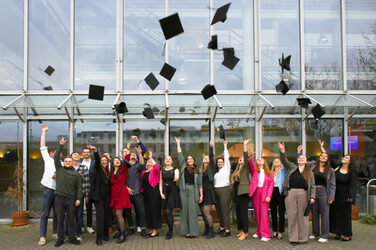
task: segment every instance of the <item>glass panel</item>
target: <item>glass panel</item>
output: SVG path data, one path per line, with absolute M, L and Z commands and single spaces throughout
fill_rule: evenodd
M 280 141 L 285 143 L 286 155 L 291 162 L 296 162 L 296 150 L 301 141 L 301 119 L 263 119 L 262 123 L 263 127 L 263 148 L 262 155 L 269 163 L 275 159 L 275 158 L 279 158 L 279 150 L 277 146 L 277 142 Z
M 217 89 L 231 90 L 248 89 L 254 89 L 254 65 L 253 18 L 253 0 L 244 0 L 242 1 L 232 1 L 230 8 L 227 14 L 227 18 L 224 23 L 220 22 L 213 25 L 213 34 L 218 35 L 218 48 L 220 49 L 228 47 L 233 47 L 235 50 L 235 54 L 240 60 L 232 71 L 221 64 L 224 59 L 223 52 L 214 50 L 214 82 Z M 213 3 L 213 7 L 217 8 L 228 3 L 228 1 L 220 0 L 215 0 Z M 208 50 L 206 48 L 207 43 L 203 42 L 204 50 Z M 201 36 L 205 38 L 209 36 Z M 215 12 L 213 9 L 213 16 Z
M 271 0 L 269 1 L 260 1 L 261 5 L 261 49 L 262 63 L 261 67 L 262 75 L 262 89 L 271 90 L 275 89 L 275 85 L 279 83 L 281 79 L 281 70 L 278 59 L 280 58 L 283 52 L 285 57 L 291 55 L 290 68 L 291 66 L 291 74 L 286 72 L 286 76 L 289 81 L 289 89 L 300 89 L 300 78 L 299 27 L 299 0 Z
M 84 120 L 84 123 L 77 121 L 75 122 L 74 133 L 74 143 L 73 150 L 76 151 L 81 152 L 83 147 L 89 144 L 94 146 L 98 149 L 99 155 L 107 152 L 113 157 L 117 156 L 116 147 L 116 124 L 111 120 Z
M 17 208 L 17 201 L 12 199 L 5 202 L 3 194 L 7 191 L 8 187 L 10 186 L 14 187 L 14 180 L 13 175 L 16 168 L 17 162 L 13 160 L 5 157 L 9 154 L 6 153 L 12 152 L 17 154 L 17 127 L 18 121 L 4 121 L 2 120 L 0 124 L 0 169 L 1 167 L 0 176 L 0 205 L 2 209 L 0 209 L 0 218 L 11 218 L 11 211 L 15 211 Z M 22 145 L 23 139 L 23 123 L 19 120 L 19 154 L 20 164 L 22 168 L 22 161 L 23 149 Z
M 209 151 L 209 123 L 204 120 L 170 120 L 170 133 L 169 144 L 170 148 L 169 152 L 173 159 L 175 167 L 179 167 L 179 163 L 177 155 L 176 143 L 174 139 L 174 135 L 180 137 L 181 141 L 182 152 L 184 156 L 192 155 L 195 159 L 198 166 L 201 164 L 201 159 L 203 155 L 208 155 Z
M 146 149 L 152 151 L 154 160 L 156 161 L 159 166 L 163 165 L 165 155 L 164 132 L 165 126 L 157 120 L 150 121 L 150 120 L 144 121 L 146 120 L 130 120 L 128 119 L 124 125 L 123 136 L 123 144 L 122 148 L 125 148 L 127 143 L 130 141 L 132 141 L 131 136 L 136 135 L 141 142 L 145 145 Z M 131 152 L 135 152 L 134 148 L 138 145 L 133 141 L 131 148 Z
M 0 26 L 0 90 L 19 90 L 23 89 L 23 46 L 24 48 L 23 39 L 23 34 L 24 0 L 12 0 L 14 1 L 0 0 L 0 23 L 5 24 Z
M 124 83 L 124 89 L 150 90 L 149 86 L 143 81 L 139 81 L 146 77 L 151 71 L 161 84 L 156 89 L 158 90 L 165 89 L 165 82 L 163 77 L 159 75 L 159 73 L 165 61 L 163 48 L 165 40 L 158 20 L 164 17 L 164 5 L 165 1 L 161 0 L 151 0 L 139 1 L 125 0 L 124 3 Z
M 40 140 L 42 123 L 41 125 L 38 121 L 29 121 L 28 126 L 28 209 L 33 217 L 40 217 L 42 212 L 43 196 L 43 192 L 44 188 L 40 182 L 42 179 L 44 171 L 44 162 L 40 152 Z M 66 140 L 68 137 L 68 121 L 44 121 L 43 125 L 47 125 L 49 129 L 46 136 L 46 145 L 50 153 L 56 150 L 60 140 L 63 136 Z M 63 151 L 63 156 L 67 155 L 68 151 L 68 144 L 65 144 Z M 52 217 L 52 210 L 51 215 Z
M 116 60 L 116 0 L 110 0 L 95 1 L 89 0 L 76 0 L 75 5 L 76 9 L 75 34 L 75 89 L 84 90 L 88 90 L 88 84 L 95 84 L 105 86 L 106 89 L 116 89 L 116 76 L 115 74 L 116 68 L 115 64 Z
M 305 36 L 305 63 L 306 89 L 320 89 L 335 90 L 342 89 L 342 67 L 341 50 L 340 1 L 336 0 L 304 0 L 304 11 L 305 18 L 304 22 Z
M 366 213 L 366 207 L 367 203 L 366 198 L 366 185 L 369 180 L 376 178 L 376 160 L 375 156 L 376 146 L 375 142 L 376 140 L 376 119 L 351 119 L 348 124 L 348 143 L 349 141 L 348 151 L 349 155 L 351 155 L 354 166 L 358 173 L 358 185 L 357 190 L 356 205 L 360 207 L 360 213 Z M 370 195 L 375 195 L 374 191 L 371 191 Z M 372 185 L 376 185 L 373 182 Z
M 346 8 L 347 56 L 348 85 L 348 89 L 361 90 L 372 90 L 376 89 L 376 73 L 375 69 L 376 63 L 375 59 L 376 53 L 376 1 L 364 0 L 346 0 L 345 4 Z
M 184 31 L 185 32 L 173 38 L 169 39 L 168 54 L 169 52 L 169 64 L 177 69 L 175 74 L 170 83 L 169 88 L 176 90 L 193 90 L 202 89 L 205 85 L 209 83 L 209 50 L 206 48 L 209 36 L 209 10 L 207 7 L 209 3 L 207 0 L 185 1 L 187 0 L 170 0 L 169 2 L 169 15 L 178 12 Z M 163 63 L 158 65 L 163 65 Z
M 69 88 L 69 71 L 70 53 L 69 49 L 70 41 L 70 1 L 50 0 L 51 1 L 29 0 L 29 71 L 28 82 L 30 90 L 42 90 L 43 88 L 51 86 L 55 90 L 63 90 Z M 56 70 L 50 76 L 44 72 L 49 65 Z

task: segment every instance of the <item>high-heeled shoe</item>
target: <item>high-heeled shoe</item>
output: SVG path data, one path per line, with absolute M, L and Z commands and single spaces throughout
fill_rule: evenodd
M 248 233 L 244 233 L 237 239 L 240 240 L 244 240 L 248 238 Z
M 242 236 L 243 232 L 241 230 L 236 236 L 237 238 L 238 236 L 238 238 Z

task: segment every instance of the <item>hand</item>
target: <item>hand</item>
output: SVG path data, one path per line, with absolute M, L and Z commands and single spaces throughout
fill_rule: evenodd
M 267 197 L 265 201 L 268 203 L 270 203 L 270 198 L 268 196 L 268 199 Z
M 131 146 L 131 145 L 133 142 L 132 141 L 128 141 L 127 145 L 127 149 L 130 150 Z
M 310 204 L 313 204 L 315 201 L 316 200 L 311 198 L 310 200 Z
M 44 132 L 44 133 L 48 131 L 48 126 L 47 125 L 43 125 L 42 128 L 42 132 Z
M 153 166 L 156 164 L 155 160 L 153 158 L 149 158 L 150 161 L 152 162 Z
M 128 187 L 126 187 L 128 191 L 129 195 L 133 195 L 133 189 L 132 189 Z
M 285 153 L 285 146 L 283 142 L 278 142 L 277 144 L 279 149 L 281 153 Z
M 199 201 L 199 203 L 200 205 L 203 201 L 203 196 L 200 196 Z
M 228 142 L 225 140 L 223 144 L 226 148 L 228 143 Z
M 140 146 L 139 147 L 135 147 L 136 152 L 139 154 L 143 153 L 142 152 L 142 150 Z
M 301 154 L 303 149 L 303 145 L 299 145 L 297 148 L 297 153 L 300 154 Z
M 88 203 L 89 201 L 89 197 L 85 197 L 85 202 Z
M 151 159 L 152 159 L 152 151 L 148 151 L 148 158 Z
M 245 145 L 246 145 L 252 140 L 250 139 L 245 139 L 243 143 Z
M 63 145 L 67 142 L 64 138 L 63 136 L 62 138 L 59 143 L 61 144 L 59 145 Z
M 76 200 L 75 205 L 76 207 L 80 205 L 80 200 Z
M 213 141 L 210 141 L 209 146 L 210 147 L 212 148 L 214 145 Z
M 131 139 L 138 143 L 139 143 L 139 140 L 137 136 L 131 136 Z
M 174 138 L 177 144 L 180 144 L 180 138 L 175 136 Z
M 328 204 L 332 204 L 333 202 L 333 200 L 328 200 Z
M 252 147 L 248 149 L 248 154 L 249 158 L 253 158 L 255 154 L 255 153 Z
M 127 148 L 125 148 L 124 150 L 123 148 L 122 155 L 123 153 L 123 158 L 125 158 L 130 152 L 131 151 Z
M 56 179 L 56 173 L 55 171 L 52 177 L 52 179 Z
M 160 195 L 162 199 L 166 199 L 165 195 L 162 193 Z
M 89 145 L 87 147 L 94 152 L 97 152 L 97 150 L 95 146 Z
M 318 142 L 320 146 L 320 148 L 324 147 L 324 141 L 323 141 L 320 139 L 318 139 Z

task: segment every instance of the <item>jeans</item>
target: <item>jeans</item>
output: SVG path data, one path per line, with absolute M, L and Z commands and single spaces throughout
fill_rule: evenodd
M 76 207 L 75 218 L 76 216 L 76 236 L 80 236 L 82 235 L 83 219 L 82 217 L 83 213 L 83 205 L 84 199 L 83 197 L 80 201 L 80 205 Z M 68 225 L 69 218 L 68 214 L 65 218 L 65 235 L 68 235 Z
M 44 236 L 45 237 L 46 237 L 48 220 L 51 208 L 52 206 L 53 210 L 53 233 L 57 233 L 57 217 L 54 204 L 55 197 L 55 193 L 53 189 L 45 188 L 43 192 L 43 196 L 42 213 L 40 220 L 40 237 Z
M 136 195 L 132 195 L 130 196 L 130 200 L 134 207 L 135 208 L 136 216 L 138 216 L 139 220 L 139 227 L 140 225 L 141 229 L 145 229 L 145 209 L 144 205 L 143 196 L 142 194 L 138 194 Z

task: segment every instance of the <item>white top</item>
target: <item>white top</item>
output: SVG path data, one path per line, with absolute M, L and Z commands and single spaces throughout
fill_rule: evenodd
M 80 165 L 76 166 L 73 166 L 73 168 L 77 171 Z
M 54 161 L 53 158 L 51 158 L 48 152 L 48 148 L 46 147 L 41 147 L 40 149 L 42 157 L 44 161 L 44 171 L 43 176 L 41 182 L 42 185 L 48 188 L 55 190 L 56 188 L 56 180 L 52 178 L 56 170 L 55 169 Z
M 87 162 L 84 158 L 80 164 L 83 165 L 87 166 L 88 170 L 89 168 L 90 170 L 91 158 L 90 159 L 89 157 Z
M 229 159 L 229 154 L 227 150 L 225 150 L 224 153 L 224 165 L 214 176 L 214 186 L 215 188 L 226 187 L 230 185 L 230 173 L 231 167 Z
M 274 187 L 278 187 L 278 182 L 276 180 L 277 176 L 275 176 L 274 179 Z
M 265 178 L 265 176 L 264 169 L 262 168 L 260 168 L 259 178 L 258 183 L 258 187 L 263 187 L 264 182 Z

